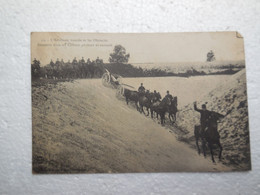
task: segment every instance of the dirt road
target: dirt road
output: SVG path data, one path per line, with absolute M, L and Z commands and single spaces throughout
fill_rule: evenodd
M 228 171 L 232 168 L 224 166 L 222 163 L 213 164 L 209 157 L 205 159 L 197 154 L 196 150 L 192 149 L 186 144 L 177 141 L 173 133 L 155 122 L 136 111 L 133 107 L 127 106 L 125 102 L 117 99 L 115 90 L 103 86 L 100 79 L 91 80 L 77 80 L 72 83 L 70 82 L 59 83 L 56 85 L 51 84 L 43 86 L 33 87 L 32 91 L 33 105 L 33 166 L 34 172 L 45 172 L 52 173 L 69 172 L 73 173 L 78 172 L 97 173 L 150 172 L 187 171 Z

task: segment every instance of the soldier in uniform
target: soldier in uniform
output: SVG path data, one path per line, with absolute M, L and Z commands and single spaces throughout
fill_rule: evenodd
M 160 93 L 155 90 L 154 89 L 154 93 L 155 101 L 159 101 L 161 98 L 161 97 Z
M 194 104 L 194 110 L 200 113 L 201 117 L 200 115 L 201 132 L 204 137 L 205 130 L 208 125 L 208 123 L 210 116 L 210 111 L 208 111 L 205 104 L 202 105 L 202 109 L 198 109 L 197 107 L 197 103 L 195 101 Z
M 173 97 L 169 92 L 169 90 L 167 90 L 167 94 L 166 94 L 165 98 L 169 98 L 167 99 L 171 100 L 173 99 Z
M 141 85 L 138 89 L 139 94 L 144 95 L 145 93 L 145 89 L 143 85 L 143 83 L 141 83 Z
M 85 63 L 84 57 L 83 56 L 80 62 L 82 63 Z
M 99 57 L 97 57 L 96 62 L 96 64 L 100 64 L 100 60 Z
M 150 91 L 148 90 L 146 90 L 145 95 L 148 99 L 150 95 Z
M 87 64 L 90 65 L 91 63 L 91 61 L 89 57 L 87 60 Z
M 78 63 L 76 58 L 75 56 L 72 62 L 73 65 L 76 65 Z

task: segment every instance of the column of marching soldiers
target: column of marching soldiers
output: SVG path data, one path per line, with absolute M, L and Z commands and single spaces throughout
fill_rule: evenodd
M 32 74 L 37 76 L 40 77 L 51 79 L 56 79 L 77 78 L 88 78 L 99 77 L 102 75 L 103 71 L 103 60 L 98 57 L 94 60 L 90 60 L 90 58 L 89 58 L 85 61 L 84 57 L 81 58 L 83 59 L 77 60 L 75 56 L 71 63 L 70 59 L 66 62 L 64 62 L 62 58 L 60 61 L 58 57 L 55 63 L 52 59 L 51 59 L 50 63 L 45 66 L 41 67 L 40 66 L 40 61 L 36 59 L 34 59 L 32 66 Z

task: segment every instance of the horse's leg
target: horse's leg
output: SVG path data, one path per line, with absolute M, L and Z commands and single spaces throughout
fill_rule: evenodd
M 198 131 L 196 126 L 194 126 L 194 135 L 196 140 L 196 144 L 198 151 L 199 156 L 200 154 L 200 148 L 198 143 L 199 139 Z
M 128 106 L 128 98 L 126 96 L 126 102 Z
M 139 110 L 139 108 L 136 101 L 135 100 L 135 105 L 138 112 Z
M 141 114 L 144 113 L 143 106 L 141 106 L 140 112 Z
M 144 108 L 142 105 L 142 112 L 145 116 Z
M 139 112 L 142 113 L 142 107 L 139 103 Z
M 218 140 L 218 145 L 220 149 L 219 154 L 219 160 L 221 161 L 222 150 L 223 150 L 222 146 L 220 142 L 220 140 Z
M 149 116 L 149 108 L 147 106 L 146 110 L 147 108 L 147 116 Z
M 204 157 L 206 158 L 206 142 L 204 138 L 201 138 L 202 142 L 202 148 Z
M 153 111 L 154 110 L 150 109 L 151 113 L 151 118 L 153 118 Z
M 169 119 L 172 124 L 174 124 L 175 120 L 174 115 L 173 113 L 169 113 Z
M 213 163 L 215 163 L 213 149 L 213 147 L 211 143 L 209 143 L 209 146 L 210 150 Z
M 196 144 L 198 151 L 199 156 L 200 154 L 200 148 L 198 142 L 198 138 L 199 137 L 195 136 L 196 140 Z
M 161 124 L 164 125 L 165 115 L 165 113 L 160 113 L 161 120 Z

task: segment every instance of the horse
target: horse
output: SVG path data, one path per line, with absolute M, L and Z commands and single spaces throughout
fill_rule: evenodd
M 151 93 L 150 100 L 151 98 L 151 103 L 150 110 L 152 110 L 154 111 L 150 113 L 152 114 L 151 116 L 153 119 L 153 113 L 155 112 L 157 116 L 156 118 L 158 119 L 158 114 L 155 109 L 152 108 L 155 107 L 159 106 L 160 102 L 161 102 L 161 98 L 160 94 L 156 93 Z
M 139 109 L 140 113 L 144 113 L 145 114 L 143 107 L 147 107 L 146 108 L 147 113 L 146 116 L 149 116 L 149 110 L 152 102 L 151 101 L 151 95 L 152 95 L 150 92 L 149 94 L 141 95 L 139 93 L 139 97 L 138 100 L 140 108 Z
M 170 122 L 171 120 L 173 124 L 176 120 L 177 106 L 177 97 L 173 97 L 175 98 L 171 99 L 171 104 L 168 108 L 168 115 Z
M 222 146 L 220 142 L 220 137 L 218 132 L 217 125 L 218 121 L 224 117 L 224 115 L 218 113 L 213 111 L 210 111 L 208 123 L 204 133 L 201 130 L 201 126 L 199 125 L 195 125 L 194 129 L 194 133 L 196 141 L 196 143 L 198 150 L 199 155 L 200 153 L 200 149 L 198 144 L 198 140 L 201 139 L 202 143 L 202 148 L 205 158 L 206 156 L 206 144 L 207 142 L 211 153 L 212 162 L 215 163 L 214 157 L 213 146 L 215 144 L 217 144 L 220 150 L 218 156 L 219 160 L 221 160 L 222 150 L 223 150 Z
M 134 91 L 127 89 L 124 90 L 124 95 L 126 100 L 127 106 L 130 100 L 131 101 L 135 102 L 136 107 L 137 111 L 139 111 L 139 107 L 138 107 L 137 103 L 139 99 L 139 95 L 137 91 Z
M 165 122 L 165 113 L 167 112 L 168 108 L 169 107 L 171 103 L 169 99 L 167 98 L 165 98 L 161 101 L 153 102 L 151 105 L 150 109 L 151 111 L 151 116 L 153 119 L 153 112 L 156 112 L 158 117 L 158 113 L 160 116 L 162 126 Z

